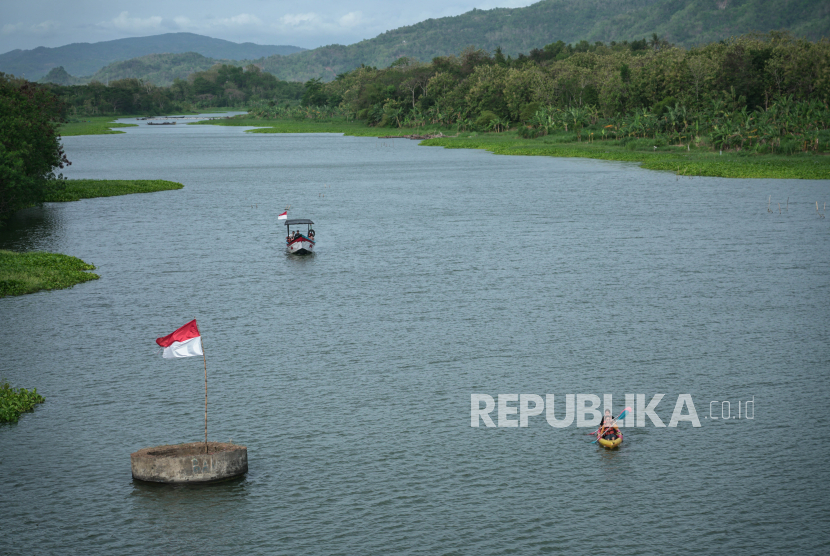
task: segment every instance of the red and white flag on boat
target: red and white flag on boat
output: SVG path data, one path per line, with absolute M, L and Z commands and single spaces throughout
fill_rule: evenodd
M 286 211 L 277 216 L 278 220 L 282 220 L 287 219 L 287 211 Z
M 156 339 L 158 345 L 164 348 L 163 353 L 163 358 L 177 358 L 203 355 L 200 333 L 198 329 L 196 320 L 194 319 L 169 335 Z

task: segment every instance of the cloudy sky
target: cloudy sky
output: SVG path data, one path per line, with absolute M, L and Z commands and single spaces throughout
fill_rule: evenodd
M 0 53 L 15 49 L 30 49 L 39 46 L 53 47 L 76 42 L 95 42 L 128 37 L 185 31 L 238 42 L 253 42 L 261 44 L 287 44 L 310 48 L 333 43 L 349 44 L 378 35 L 384 31 L 428 19 L 462 14 L 474 8 L 517 7 L 530 5 L 538 0 L 423 0 L 411 1 L 389 0 L 306 0 L 302 1 L 274 0 L 184 0 L 180 1 L 160 0 L 125 1 L 121 0 L 0 0 Z

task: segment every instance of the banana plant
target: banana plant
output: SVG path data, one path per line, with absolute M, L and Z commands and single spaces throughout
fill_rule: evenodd
M 572 107 L 567 112 L 567 117 L 569 121 L 573 126 L 573 130 L 577 133 L 577 137 L 578 141 L 581 141 L 581 136 L 582 130 L 587 120 L 588 113 L 584 108 L 576 107 Z

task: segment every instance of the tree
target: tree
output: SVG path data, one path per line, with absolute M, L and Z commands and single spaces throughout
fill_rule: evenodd
M 327 104 L 328 98 L 323 88 L 323 85 L 319 79 L 312 79 L 305 83 L 306 88 L 302 98 L 301 103 L 304 106 L 323 106 Z
M 691 82 L 694 87 L 695 93 L 695 102 L 699 104 L 700 98 L 700 92 L 705 80 L 711 76 L 714 72 L 714 64 L 706 57 L 702 55 L 688 57 L 687 64 Z
M 57 133 L 57 125 L 64 120 L 64 105 L 43 87 L 36 84 L 0 73 L 0 221 L 7 219 L 16 210 L 42 202 L 48 194 L 62 186 L 62 175 L 55 175 L 54 169 L 70 164 L 65 155 Z

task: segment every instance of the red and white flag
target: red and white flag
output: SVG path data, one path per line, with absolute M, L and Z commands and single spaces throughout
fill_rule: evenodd
M 287 211 L 286 211 L 277 216 L 278 220 L 282 220 L 287 219 Z
M 163 358 L 177 358 L 203 355 L 200 333 L 198 329 L 196 320 L 194 319 L 174 332 L 166 336 L 156 339 L 158 345 L 164 348 L 163 353 Z

